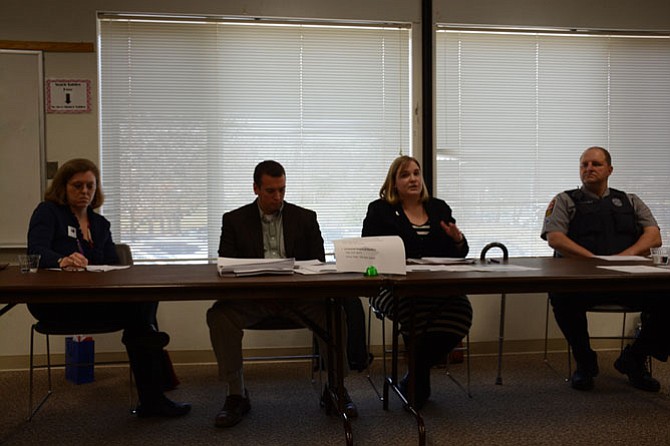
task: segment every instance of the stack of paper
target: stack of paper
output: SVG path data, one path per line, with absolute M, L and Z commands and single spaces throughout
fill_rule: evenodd
M 88 265 L 85 269 L 90 272 L 104 272 L 118 270 L 126 269 L 130 268 L 130 265 Z
M 294 270 L 295 258 L 281 259 L 271 259 L 259 258 L 247 259 L 220 257 L 217 260 L 217 268 L 220 275 L 224 276 L 246 276 L 270 274 L 293 274 Z
M 461 258 L 445 257 L 424 257 L 422 258 L 407 258 L 407 264 L 410 265 L 414 264 L 417 265 L 440 265 L 463 264 L 474 264 L 476 260 L 472 259 Z

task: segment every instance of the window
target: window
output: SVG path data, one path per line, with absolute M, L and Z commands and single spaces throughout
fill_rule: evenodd
M 252 176 L 256 163 L 271 158 L 283 164 L 287 172 L 287 201 L 316 210 L 328 253 L 332 248 L 332 240 L 359 235 L 367 204 L 376 197 L 390 162 L 401 151 L 410 152 L 409 28 L 404 26 L 334 25 L 183 19 L 158 19 L 101 15 L 99 23 L 99 52 L 101 104 L 101 152 L 103 183 L 107 197 L 103 212 L 111 222 L 115 239 L 130 244 L 138 259 L 201 259 L 217 256 L 222 213 L 253 201 Z
M 605 146 L 612 153 L 614 170 L 609 186 L 639 195 L 652 210 L 662 230 L 670 228 L 670 156 L 668 150 L 670 144 L 670 39 L 649 36 L 532 34 L 508 32 L 479 32 L 463 30 L 441 29 L 436 36 L 437 195 L 450 203 L 460 227 L 467 235 L 475 256 L 487 242 L 502 241 L 514 256 L 551 255 L 551 250 L 539 236 L 547 204 L 557 193 L 579 186 L 578 158 L 585 148 L 595 145 Z

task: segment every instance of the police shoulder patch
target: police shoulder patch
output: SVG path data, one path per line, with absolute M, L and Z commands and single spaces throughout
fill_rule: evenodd
M 552 215 L 555 205 L 556 199 L 554 198 L 549 204 L 547 208 L 545 213 L 545 217 L 548 217 Z

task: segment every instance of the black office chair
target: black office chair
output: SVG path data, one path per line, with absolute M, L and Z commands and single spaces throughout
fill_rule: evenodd
M 621 329 L 620 333 L 609 335 L 590 335 L 590 339 L 620 340 L 620 351 L 624 351 L 625 341 L 635 341 L 635 335 L 626 335 L 626 324 L 629 314 L 640 314 L 641 323 L 644 318 L 644 314 L 641 311 L 625 305 L 619 304 L 598 304 L 588 309 L 586 313 L 614 313 L 621 314 L 622 318 Z M 544 355 L 543 360 L 549 367 L 553 369 L 548 358 L 548 331 L 550 312 L 550 299 L 547 298 L 545 321 Z M 567 363 L 568 367 L 566 380 L 569 380 L 572 374 L 572 359 L 571 348 L 566 341 L 567 349 Z M 648 365 L 651 372 L 651 356 L 648 359 Z
M 368 353 L 367 346 L 365 342 L 365 315 L 360 299 L 359 297 L 345 299 L 342 305 L 346 319 L 347 341 L 347 356 L 350 369 L 364 371 L 372 359 L 372 355 Z M 322 354 L 319 350 L 317 339 L 313 331 L 312 353 L 301 355 L 269 356 L 248 356 L 243 359 L 249 361 L 260 360 L 295 360 L 311 359 L 315 370 L 324 368 Z M 273 317 L 261 321 L 246 329 L 253 330 L 276 330 L 309 328 L 307 323 L 300 324 L 291 319 L 282 317 Z
M 310 381 L 313 386 L 317 382 L 315 378 L 315 371 L 319 371 L 318 378 L 318 385 L 317 394 L 320 394 L 323 387 L 322 364 L 322 359 L 318 347 L 316 336 L 312 331 L 312 349 L 311 353 L 288 355 L 251 355 L 243 357 L 243 361 L 301 361 L 310 360 Z M 280 316 L 266 318 L 249 327 L 244 330 L 260 330 L 264 331 L 271 330 L 281 330 L 310 329 L 306 326 L 299 323 L 292 319 Z
M 312 352 L 306 354 L 284 355 L 252 355 L 243 357 L 244 361 L 275 361 L 298 360 L 310 360 L 312 364 L 312 370 L 319 370 L 320 356 L 318 351 L 317 342 L 314 334 L 312 334 Z M 309 329 L 293 320 L 288 318 L 278 316 L 264 319 L 253 325 L 245 329 L 248 330 L 282 330 Z
M 389 356 L 392 354 L 392 349 L 386 346 L 386 317 L 384 312 L 370 304 L 369 307 L 367 337 L 368 351 L 371 351 L 371 329 L 372 315 L 381 322 L 382 334 L 381 332 L 382 342 L 382 373 L 385 378 L 389 376 L 387 361 Z M 469 335 L 466 335 L 465 344 L 452 350 L 452 352 L 459 352 L 463 353 L 466 366 L 466 382 L 465 387 L 453 374 L 450 368 L 451 354 L 447 357 L 445 365 L 445 371 L 450 380 L 456 384 L 470 398 L 472 398 L 471 389 L 470 354 L 470 348 Z M 366 377 L 380 401 L 384 402 L 384 396 L 375 383 L 371 373 L 371 362 L 366 369 Z
M 83 322 L 78 324 L 43 321 L 39 321 L 31 326 L 30 343 L 29 393 L 28 410 L 28 416 L 27 421 L 31 421 L 36 414 L 53 392 L 51 372 L 51 367 L 62 367 L 66 364 L 52 364 L 50 352 L 50 336 L 61 336 L 90 335 L 122 331 L 124 327 L 120 324 L 104 322 Z M 34 372 L 38 369 L 47 369 L 48 385 L 47 391 L 36 406 L 34 406 Z M 34 354 L 34 338 L 36 332 L 45 335 L 46 347 L 46 364 L 36 364 Z M 133 265 L 132 253 L 129 246 L 125 244 L 116 244 L 116 249 L 120 265 Z M 134 408 L 133 399 L 133 391 L 132 372 L 129 366 L 129 404 L 132 412 Z M 94 362 L 98 365 L 127 364 L 127 361 L 112 361 Z M 93 365 L 88 363 L 75 363 L 73 367 L 83 367 Z

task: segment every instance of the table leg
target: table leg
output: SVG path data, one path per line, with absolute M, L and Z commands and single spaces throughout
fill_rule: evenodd
M 353 436 L 351 423 L 344 410 L 344 367 L 349 365 L 345 364 L 344 355 L 344 350 L 346 347 L 344 332 L 342 328 L 343 320 L 342 316 L 343 308 L 341 299 L 327 299 L 326 310 L 326 318 L 329 335 L 327 344 L 328 348 L 328 390 L 325 395 L 330 398 L 330 404 L 326 403 L 328 413 L 328 407 L 334 408 L 339 416 L 342 420 L 345 433 L 346 445 L 353 445 Z

